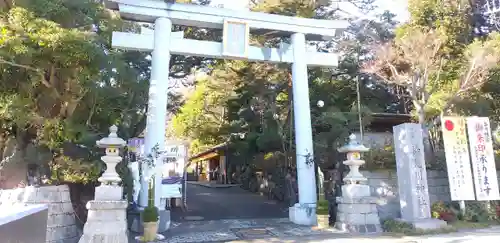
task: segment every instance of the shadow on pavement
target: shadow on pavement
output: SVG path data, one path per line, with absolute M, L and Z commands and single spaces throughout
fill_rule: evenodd
M 269 200 L 262 196 L 249 192 L 238 187 L 212 188 L 197 185 L 187 184 L 187 207 L 185 211 L 179 208 L 172 209 L 171 214 L 172 220 L 176 222 L 184 222 L 191 218 L 195 218 L 205 220 L 240 219 L 269 218 L 279 218 L 288 217 L 288 208 L 285 203 Z

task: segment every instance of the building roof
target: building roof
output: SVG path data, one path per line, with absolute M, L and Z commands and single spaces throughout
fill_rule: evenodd
M 225 149 L 227 147 L 228 143 L 222 143 L 220 144 L 215 146 L 197 154 L 189 158 L 189 161 L 192 162 L 203 160 L 215 157 L 219 155 L 220 155 L 220 151 Z
M 390 129 L 388 130 L 392 130 L 392 127 L 400 124 L 405 123 L 411 122 L 413 118 L 412 115 L 408 114 L 385 113 L 384 113 L 373 113 L 371 114 L 372 120 L 369 126 L 374 130 L 378 130 L 380 129 L 385 130 Z

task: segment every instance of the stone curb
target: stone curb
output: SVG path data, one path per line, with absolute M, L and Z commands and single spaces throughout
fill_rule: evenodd
M 242 185 L 240 184 L 216 184 L 208 183 L 192 182 L 188 181 L 187 183 L 193 185 L 201 186 L 209 188 L 226 188 L 239 187 Z

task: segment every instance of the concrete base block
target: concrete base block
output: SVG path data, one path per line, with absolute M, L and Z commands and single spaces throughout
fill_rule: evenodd
M 337 197 L 338 207 L 337 216 L 334 228 L 351 233 L 375 233 L 382 232 L 380 221 L 376 204 L 376 198 L 372 197 Z
M 313 226 L 317 225 L 316 204 L 301 204 L 297 203 L 293 206 L 289 208 L 289 217 L 290 221 L 296 224 L 301 225 Z
M 429 219 L 406 220 L 400 219 L 397 220 L 411 224 L 415 229 L 426 230 L 432 230 L 442 228 L 447 226 L 447 222 L 439 219 L 431 218 L 427 218 Z
M 96 201 L 94 200 L 87 203 L 87 207 L 89 211 L 88 218 L 83 231 L 83 236 L 80 238 L 79 243 L 120 243 L 128 241 L 128 234 L 126 218 L 126 214 L 127 202 L 122 200 L 118 201 Z
M 335 224 L 335 228 L 339 230 L 344 232 L 355 233 L 365 234 L 374 233 L 378 233 L 382 232 L 382 228 L 381 228 L 380 224 L 350 224 L 346 223 L 336 222 Z
M 85 234 L 84 234 L 77 243 L 119 243 L 128 242 L 128 237 L 126 233 L 120 232 L 107 232 L 103 233 Z

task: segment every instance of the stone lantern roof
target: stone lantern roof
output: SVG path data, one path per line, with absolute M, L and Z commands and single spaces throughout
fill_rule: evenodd
M 361 144 L 356 140 L 356 136 L 353 134 L 352 133 L 349 137 L 349 143 L 339 148 L 338 147 L 338 151 L 342 153 L 353 152 L 366 152 L 370 150 L 370 149 Z
M 106 137 L 100 140 L 96 141 L 96 145 L 100 148 L 117 147 L 123 147 L 126 145 L 126 141 L 121 138 L 120 139 L 117 135 L 117 130 L 118 130 L 117 126 L 114 125 L 109 128 L 110 134 Z

